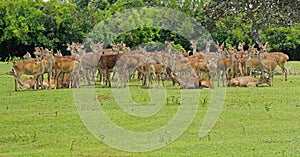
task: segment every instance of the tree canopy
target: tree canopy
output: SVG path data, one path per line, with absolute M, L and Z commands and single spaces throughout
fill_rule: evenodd
M 214 41 L 222 42 L 232 45 L 237 45 L 239 41 L 248 44 L 269 42 L 271 51 L 281 51 L 289 54 L 291 59 L 300 59 L 300 19 L 300 0 L 284 0 L 280 1 L 276 0 L 255 1 L 241 0 L 185 0 L 181 1 L 173 0 L 63 0 L 51 0 L 47 2 L 40 0 L 19 0 L 17 1 L 0 1 L 0 56 L 2 60 L 9 56 L 22 56 L 28 51 L 33 53 L 34 47 L 45 47 L 51 49 L 61 50 L 66 53 L 66 47 L 67 43 L 76 42 L 88 42 L 91 32 L 95 31 L 95 27 L 104 29 L 105 33 L 91 34 L 98 40 L 104 42 L 125 42 L 127 46 L 133 47 L 145 43 L 164 43 L 164 41 L 175 41 L 175 44 L 180 45 L 181 49 L 191 50 L 188 39 L 193 39 L 198 41 L 202 40 L 196 32 L 202 32 L 193 24 L 198 23 L 208 30 Z M 150 8 L 158 8 L 165 7 L 180 12 L 190 18 L 181 18 L 165 9 L 159 12 L 155 9 Z M 118 15 L 128 9 L 132 9 L 131 14 Z M 113 21 L 106 20 L 113 19 L 114 16 L 124 17 L 122 19 L 118 18 Z M 164 25 L 169 25 L 174 26 L 174 29 L 165 28 Z M 166 19 L 163 23 L 157 24 L 162 17 Z M 114 36 L 113 32 L 123 32 Z M 105 27 L 101 27 L 101 23 L 106 25 Z

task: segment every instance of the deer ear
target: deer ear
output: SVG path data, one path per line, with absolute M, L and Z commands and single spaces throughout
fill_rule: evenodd
M 220 47 L 223 48 L 224 46 L 224 42 L 223 42 Z

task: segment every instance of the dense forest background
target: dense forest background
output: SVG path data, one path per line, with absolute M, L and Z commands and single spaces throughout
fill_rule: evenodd
M 18 0 L 14 1 L 6 0 L 0 1 L 0 56 L 1 60 L 5 60 L 10 56 L 22 56 L 27 52 L 33 52 L 35 47 L 43 47 L 56 50 L 61 50 L 65 54 L 69 53 L 66 50 L 67 43 L 78 42 L 82 42 L 92 30 L 96 24 L 124 10 L 141 7 L 164 7 L 174 9 L 181 12 L 194 19 L 209 31 L 214 41 L 222 42 L 232 45 L 236 45 L 240 42 L 244 42 L 247 44 L 270 42 L 270 51 L 280 51 L 289 55 L 291 60 L 300 60 L 300 7 L 300 0 L 261 0 L 257 1 L 237 0 L 140 0 L 52 0 L 45 2 L 41 0 Z M 189 41 L 175 31 L 166 30 L 161 28 L 151 27 L 141 27 L 119 35 L 113 42 L 125 42 L 127 46 L 132 47 L 144 43 L 155 42 L 164 43 L 166 40 L 175 42 L 182 49 L 191 50 Z M 134 15 L 128 17 L 123 20 L 131 25 L 139 21 L 138 16 Z M 185 25 L 186 30 L 190 32 L 196 31 Z M 174 18 L 174 23 L 178 22 L 184 23 L 184 21 L 177 21 Z M 151 15 L 151 10 L 146 11 Z

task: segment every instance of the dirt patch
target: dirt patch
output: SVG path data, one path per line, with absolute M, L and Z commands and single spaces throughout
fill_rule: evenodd
M 113 98 L 110 96 L 101 95 L 99 96 L 98 97 L 99 102 L 100 101 L 103 101 L 108 100 Z

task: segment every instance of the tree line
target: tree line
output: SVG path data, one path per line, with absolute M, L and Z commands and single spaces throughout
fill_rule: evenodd
M 162 13 L 150 7 L 163 7 L 173 9 L 182 13 L 199 23 L 209 32 L 214 41 L 223 42 L 228 45 L 238 45 L 239 41 L 247 44 L 262 43 L 269 42 L 270 46 L 269 51 L 280 51 L 289 55 L 292 60 L 300 60 L 300 19 L 299 21 L 300 0 L 285 0 L 281 1 L 275 0 L 253 1 L 239 0 L 241 1 L 223 0 L 186 0 L 182 1 L 170 0 L 58 0 L 51 0 L 46 2 L 41 0 L 19 0 L 17 1 L 0 1 L 0 57 L 2 61 L 11 56 L 23 56 L 27 51 L 32 53 L 35 47 L 43 47 L 56 50 L 62 50 L 63 54 L 67 54 L 66 48 L 67 43 L 78 42 L 83 42 L 91 36 L 90 32 L 95 31 L 95 27 L 106 20 L 127 9 L 131 9 L 131 13 L 121 19 L 111 22 L 110 28 L 104 27 L 98 27 L 104 29 L 109 29 L 103 33 L 93 34 L 98 41 L 105 42 L 119 42 L 123 41 L 129 47 L 133 47 L 145 43 L 152 43 L 154 47 L 158 45 L 154 43 L 164 43 L 164 41 L 174 41 L 176 49 L 188 51 L 191 50 L 190 43 L 184 35 L 197 34 L 198 28 L 193 27 L 193 22 L 189 19 L 182 19 L 174 17 L 168 10 L 164 11 L 165 15 L 157 15 Z M 179 28 L 175 30 L 169 30 L 151 25 L 162 16 L 166 16 L 166 19 L 174 19 L 168 22 L 175 25 Z M 118 25 L 121 32 L 127 32 L 115 35 L 109 33 L 110 29 Z M 126 31 L 126 27 L 135 29 Z M 148 15 L 158 18 L 147 18 Z M 199 41 L 202 39 L 196 38 L 194 39 Z

